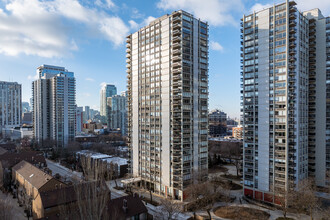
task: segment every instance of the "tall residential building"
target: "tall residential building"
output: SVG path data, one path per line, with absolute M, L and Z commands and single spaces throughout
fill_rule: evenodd
M 3 128 L 9 128 L 21 126 L 22 108 L 21 85 L 16 82 L 10 82 L 0 81 L 0 131 L 1 133 Z
M 122 95 L 114 95 L 116 96 L 109 97 L 107 98 L 108 116 L 108 128 L 112 130 L 120 129 L 122 136 L 126 135 L 127 127 L 127 101 L 126 96 Z
M 74 73 L 67 70 L 63 67 L 52 66 L 48 65 L 43 65 L 37 68 L 37 73 L 39 73 L 39 78 L 32 83 L 33 99 L 33 114 L 34 136 L 39 143 L 47 139 L 55 140 L 59 146 L 65 146 L 70 141 L 74 140 L 75 134 L 75 116 L 76 112 L 75 93 L 75 82 Z
M 330 49 L 330 17 L 324 17 L 319 9 L 314 9 L 303 13 L 309 20 L 309 125 L 308 129 L 309 135 L 308 149 L 309 165 L 309 176 L 315 177 L 315 181 L 318 186 L 326 187 L 330 187 L 330 119 L 329 115 L 330 111 Z
M 305 12 L 299 12 L 296 7 L 296 3 L 292 1 L 286 2 L 243 17 L 241 33 L 242 90 L 242 107 L 244 134 L 244 161 L 243 165 L 244 177 L 244 194 L 251 197 L 269 202 L 277 202 L 276 197 L 284 191 L 294 187 L 302 180 L 313 175 L 318 186 L 326 186 L 326 171 L 330 169 L 330 120 L 327 116 L 327 112 L 330 112 L 330 105 L 328 92 L 330 76 L 330 18 L 324 18 L 318 8 Z
M 117 89 L 114 85 L 108 84 L 106 84 L 102 86 L 100 93 L 100 115 L 103 116 L 107 117 L 107 98 L 110 97 L 111 97 L 117 94 Z
M 130 151 L 130 171 L 133 175 L 141 178 L 143 184 L 160 194 L 183 200 L 185 188 L 196 180 L 206 178 L 208 169 L 208 142 L 207 138 L 208 116 L 208 27 L 207 23 L 200 21 L 188 13 L 180 10 L 169 15 L 165 15 L 153 21 L 147 26 L 132 34 L 127 37 L 127 50 L 128 104 L 128 136 Z

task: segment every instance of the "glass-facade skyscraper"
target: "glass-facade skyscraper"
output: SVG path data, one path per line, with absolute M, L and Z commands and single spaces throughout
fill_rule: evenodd
M 110 97 L 111 97 L 117 94 L 117 89 L 115 85 L 107 84 L 106 84 L 102 86 L 100 93 L 100 115 L 103 116 L 107 117 L 107 98 Z

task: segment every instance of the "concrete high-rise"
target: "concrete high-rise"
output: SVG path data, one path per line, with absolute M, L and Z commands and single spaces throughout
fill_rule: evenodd
M 329 115 L 330 111 L 330 49 L 330 17 L 324 17 L 319 9 L 314 9 L 309 11 L 303 12 L 303 14 L 309 21 L 309 101 L 309 125 L 308 129 L 309 135 L 308 145 L 309 169 L 309 176 L 315 177 L 315 181 L 318 186 L 326 187 L 330 187 L 330 119 Z
M 329 18 L 324 18 L 318 9 L 305 12 L 299 12 L 296 7 L 296 3 L 292 1 L 288 1 L 243 17 L 241 25 L 241 50 L 242 76 L 241 80 L 242 106 L 244 137 L 243 164 L 244 194 L 251 197 L 273 203 L 279 201 L 275 198 L 285 191 L 294 188 L 301 181 L 313 175 L 318 186 L 325 186 L 325 180 L 326 168 L 330 169 L 330 148 L 326 138 L 328 120 L 326 114 L 328 108 L 327 99 L 327 72 L 330 77 L 330 70 L 326 64 L 330 60 L 329 51 L 330 31 Z
M 48 139 L 56 141 L 59 146 L 65 146 L 69 141 L 73 141 L 75 136 L 75 116 L 76 112 L 75 93 L 75 82 L 74 73 L 67 70 L 63 67 L 43 65 L 37 68 L 37 73 L 39 73 L 39 78 L 32 83 L 33 99 L 33 114 L 34 136 L 39 143 Z
M 107 98 L 110 97 L 111 97 L 117 94 L 117 89 L 114 85 L 108 84 L 104 84 L 101 89 L 100 94 L 100 115 L 103 116 L 107 117 L 108 113 L 107 112 Z
M 21 125 L 22 111 L 22 104 L 21 85 L 16 82 L 10 82 L 0 81 L 0 132 L 1 134 L 3 128 L 9 128 L 18 127 Z
M 120 129 L 122 135 L 126 135 L 127 119 L 127 100 L 125 95 L 115 95 L 107 98 L 108 116 L 108 128 L 112 130 Z
M 207 23 L 200 21 L 188 13 L 180 10 L 169 15 L 165 15 L 153 21 L 147 26 L 132 34 L 127 37 L 127 64 L 128 90 L 127 94 L 128 104 L 128 138 L 130 150 L 130 171 L 133 176 L 141 177 L 141 182 L 157 193 L 182 200 L 185 198 L 184 191 L 186 187 L 196 181 L 207 177 L 208 165 L 208 142 L 207 138 L 208 116 L 208 27 Z

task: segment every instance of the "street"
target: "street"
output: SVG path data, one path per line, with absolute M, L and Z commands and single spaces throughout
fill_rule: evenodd
M 48 167 L 52 172 L 53 177 L 56 173 L 57 173 L 63 177 L 65 179 L 67 179 L 73 181 L 78 178 L 78 179 L 82 179 L 82 173 L 80 172 L 72 171 L 69 169 L 63 166 L 58 163 L 55 162 L 48 159 L 46 159 L 47 165 Z

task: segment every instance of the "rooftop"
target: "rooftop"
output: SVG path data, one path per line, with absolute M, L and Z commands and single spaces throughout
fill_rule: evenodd
M 12 168 L 12 170 L 17 172 L 33 186 L 38 189 L 39 189 L 45 184 L 53 178 L 53 177 L 46 173 L 41 170 L 33 165 L 23 160 Z

